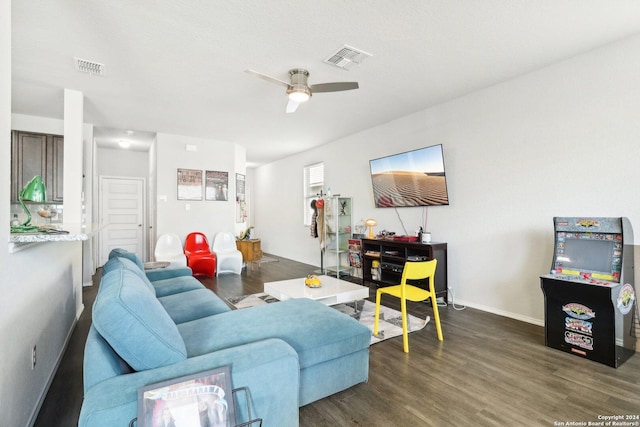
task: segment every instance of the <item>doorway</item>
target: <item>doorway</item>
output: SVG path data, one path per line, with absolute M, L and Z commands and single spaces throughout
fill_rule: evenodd
M 145 223 L 145 178 L 107 177 L 100 176 L 99 181 L 99 221 L 101 228 L 99 235 L 99 265 L 104 265 L 111 250 L 115 248 L 121 248 L 136 254 L 140 260 L 145 260 L 144 232 L 146 228 Z
M 131 250 L 139 256 L 142 262 L 146 262 L 153 252 L 155 216 L 155 146 L 156 134 L 152 132 L 99 127 L 94 127 L 94 148 L 93 212 L 92 219 L 94 224 L 109 225 L 105 230 L 100 230 L 94 242 L 93 256 L 96 267 L 102 265 L 108 260 L 109 248 L 115 245 Z M 123 216 L 118 209 L 131 210 Z M 125 189 L 110 185 L 125 184 Z M 112 220 L 108 219 L 110 215 L 117 215 Z M 109 203 L 113 205 L 113 209 L 107 209 Z M 113 223 L 121 219 L 124 223 Z M 126 188 L 134 184 L 136 188 Z M 105 190 L 113 194 L 103 194 Z M 142 188 L 137 188 L 141 182 Z M 135 198 L 135 203 L 130 198 Z

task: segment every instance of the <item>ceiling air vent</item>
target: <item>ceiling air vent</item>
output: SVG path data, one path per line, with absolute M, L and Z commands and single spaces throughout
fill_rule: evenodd
M 74 57 L 75 69 L 81 72 L 87 73 L 93 75 L 102 76 L 104 75 L 105 65 L 97 62 L 87 60 Z
M 366 52 L 357 49 L 347 45 L 345 45 L 322 62 L 344 69 L 349 70 L 353 68 L 372 55 Z

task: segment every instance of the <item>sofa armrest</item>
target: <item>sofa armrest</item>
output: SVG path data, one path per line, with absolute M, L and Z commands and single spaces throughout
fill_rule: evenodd
M 299 382 L 299 366 L 297 353 L 286 343 L 279 339 L 268 339 L 240 346 L 230 348 L 188 359 L 182 362 L 160 368 L 117 376 L 97 384 L 85 393 L 79 421 L 79 427 L 101 427 L 126 426 L 137 416 L 138 396 L 138 388 L 151 384 L 185 376 L 230 364 L 233 388 L 245 387 L 249 389 L 253 417 L 263 418 L 263 427 L 299 426 L 298 404 Z M 238 423 L 248 421 L 245 408 L 237 408 Z
M 192 276 L 192 269 L 188 267 L 182 266 L 171 266 L 171 265 L 165 268 L 159 268 L 155 269 L 145 270 L 147 277 L 151 282 L 164 279 L 168 279 L 176 277 L 185 276 Z

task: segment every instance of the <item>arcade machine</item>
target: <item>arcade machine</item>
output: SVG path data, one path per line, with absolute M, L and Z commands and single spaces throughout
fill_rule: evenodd
M 550 273 L 541 277 L 541 286 L 545 301 L 545 342 L 547 346 L 567 352 L 617 368 L 635 353 L 636 337 L 634 321 L 635 305 L 633 238 L 632 228 L 627 218 L 585 218 L 555 217 L 554 221 L 555 243 L 553 260 Z

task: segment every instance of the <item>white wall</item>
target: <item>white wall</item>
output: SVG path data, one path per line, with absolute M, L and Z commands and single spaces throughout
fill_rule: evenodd
M 97 167 L 97 176 L 124 177 L 139 177 L 147 179 L 149 176 L 149 152 L 135 151 L 120 149 L 98 148 L 96 153 L 98 158 Z
M 156 229 L 157 235 L 170 232 L 178 234 L 184 243 L 187 233 L 198 231 L 203 232 L 212 244 L 213 236 L 219 231 L 230 231 L 235 233 L 238 227 L 235 222 L 235 172 L 243 173 L 239 165 L 244 165 L 243 150 L 238 150 L 235 144 L 229 142 L 158 133 L 156 143 L 157 170 Z M 203 192 L 203 201 L 191 201 L 177 200 L 177 168 L 201 170 L 222 171 L 228 172 L 229 181 L 228 192 L 229 196 L 227 201 L 205 201 Z M 196 151 L 186 151 L 186 144 L 196 147 Z
M 14 113 L 11 117 L 11 130 L 31 131 L 35 128 L 39 129 L 39 132 L 44 133 L 58 135 L 64 135 L 64 121 L 57 119 L 34 116 Z
M 0 360 L 0 369 L 2 376 L 0 383 L 0 412 L 2 416 L 2 425 L 13 426 L 28 426 L 35 417 L 42 397 L 52 377 L 76 318 L 77 285 L 82 279 L 77 276 L 76 260 L 81 260 L 81 242 L 38 244 L 16 253 L 9 254 L 7 244 L 0 247 L 0 311 L 0 346 L 2 353 Z M 9 236 L 10 186 L 10 132 L 12 128 L 11 105 L 11 13 L 10 2 L 0 2 L 0 135 L 4 135 L 0 145 L 0 170 L 2 174 L 0 181 L 0 225 L 0 241 L 7 242 Z M 31 370 L 31 351 L 35 344 L 37 348 L 37 361 L 35 369 Z M 39 131 L 50 131 L 46 124 Z
M 302 225 L 302 167 L 312 163 L 324 160 L 326 182 L 333 192 L 354 198 L 354 219 L 373 217 L 379 220 L 377 230 L 384 229 L 404 233 L 395 210 L 374 208 L 368 165 L 369 159 L 434 144 L 443 144 L 451 206 L 428 208 L 426 225 L 435 240 L 449 243 L 449 282 L 457 302 L 542 325 L 544 306 L 538 277 L 549 271 L 553 246 L 553 216 L 627 216 L 640 230 L 640 202 L 635 184 L 640 182 L 640 123 L 638 119 L 640 108 L 640 40 L 638 36 L 573 58 L 535 72 L 334 142 L 319 148 L 256 169 L 254 196 L 257 226 L 261 231 L 263 251 L 317 265 L 320 261 L 317 243 Z M 409 233 L 423 222 L 424 208 L 405 208 L 397 210 Z
M 2 249 L 0 274 L 1 278 L 0 289 L 4 297 L 0 301 L 0 336 L 2 380 L 0 384 L 0 408 L 3 414 L 3 426 L 25 426 L 36 417 L 39 406 L 52 380 L 76 321 L 80 313 L 76 313 L 78 299 L 82 296 L 77 290 L 82 277 L 78 273 L 78 260 L 83 259 L 81 242 L 57 242 L 38 244 L 13 254 L 7 254 L 6 246 Z M 31 352 L 36 345 L 37 361 L 35 369 L 31 369 Z M 0 192 L 0 197 L 8 199 L 9 193 Z M 7 237 L 4 229 L 0 234 L 5 242 Z

